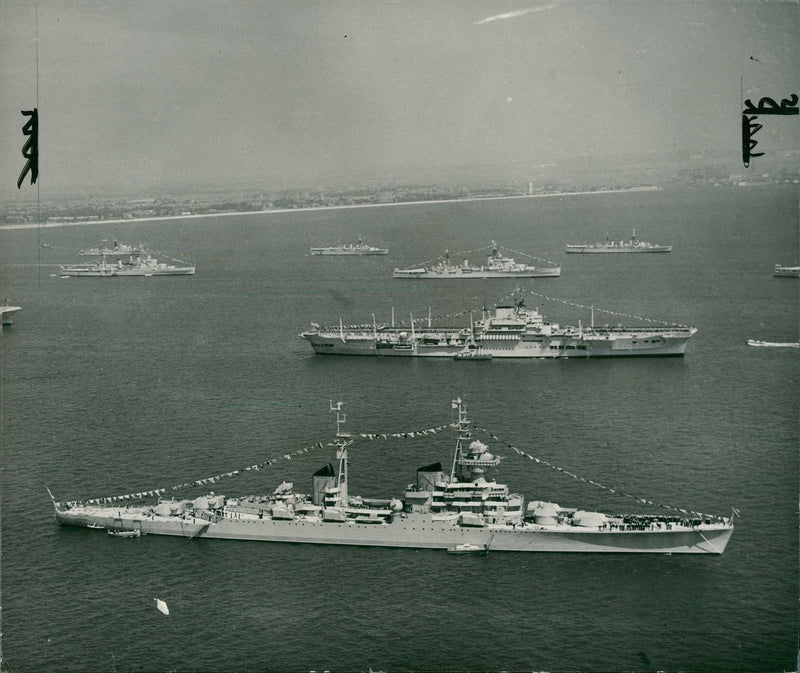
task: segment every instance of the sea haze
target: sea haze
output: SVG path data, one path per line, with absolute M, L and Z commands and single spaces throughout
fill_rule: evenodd
M 793 671 L 797 652 L 798 350 L 748 348 L 747 338 L 792 342 L 798 339 L 798 280 L 772 277 L 773 264 L 798 262 L 797 188 L 700 189 L 306 212 L 0 232 L 2 296 L 23 309 L 2 335 L 2 537 L 3 657 L 14 673 L 62 671 L 512 670 Z M 529 499 L 614 512 L 642 507 L 517 456 L 510 444 L 586 478 L 655 502 L 727 515 L 733 505 L 743 514 L 724 556 L 583 555 L 490 553 L 486 558 L 453 557 L 441 551 L 344 547 L 168 538 L 118 539 L 95 530 L 59 528 L 45 486 L 61 499 L 94 498 L 164 487 L 237 469 L 331 439 L 334 428 L 328 400 L 346 402 L 349 432 L 403 432 L 434 427 L 452 421 L 451 398 L 465 399 L 471 419 L 501 438 L 489 450 L 504 457 L 495 476 Z M 547 318 L 564 323 L 597 321 L 632 322 L 599 309 L 697 326 L 684 358 L 471 362 L 315 356 L 298 334 L 310 325 L 382 321 L 448 314 L 492 305 L 518 287 L 584 307 L 527 297 Z M 561 263 L 561 278 L 454 282 L 392 280 L 391 269 L 487 245 L 492 238 L 508 248 Z M 454 435 L 353 444 L 349 490 L 365 496 L 398 496 L 421 465 L 451 459 Z M 57 264 L 78 261 L 77 251 L 113 237 L 124 243 L 145 242 L 151 249 L 198 265 L 193 277 L 60 279 Z M 334 458 L 328 446 L 212 486 L 227 495 L 270 492 L 284 479 L 308 493 L 311 473 Z M 566 256 L 564 244 L 630 236 L 632 228 L 645 241 L 673 244 L 672 254 Z M 390 248 L 386 257 L 310 257 L 308 247 L 357 240 Z M 169 617 L 155 610 L 154 596 L 169 603 Z M 469 325 L 468 314 L 436 322 Z

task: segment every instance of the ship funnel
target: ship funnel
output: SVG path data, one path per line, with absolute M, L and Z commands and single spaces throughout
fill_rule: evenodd
M 326 489 L 333 486 L 335 481 L 335 473 L 332 465 L 330 463 L 313 474 L 312 498 L 313 504 L 318 506 L 322 506 Z

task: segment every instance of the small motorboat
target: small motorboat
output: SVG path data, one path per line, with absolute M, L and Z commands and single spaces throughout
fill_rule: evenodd
M 112 536 L 121 537 L 141 537 L 141 530 L 137 529 L 135 530 L 108 530 L 108 534 Z
M 492 360 L 492 353 L 485 353 L 475 349 L 467 349 L 456 353 L 453 357 L 454 360 Z
M 488 553 L 488 545 L 479 545 L 468 543 L 463 543 L 447 549 L 447 553 L 452 554 L 484 554 Z
M 770 342 L 759 340 L 750 339 L 747 341 L 747 345 L 757 347 L 765 347 L 788 348 L 800 348 L 800 342 Z

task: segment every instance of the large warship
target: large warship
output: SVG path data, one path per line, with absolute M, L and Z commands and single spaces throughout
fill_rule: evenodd
M 388 255 L 388 249 L 364 244 L 359 237 L 357 244 L 340 244 L 335 246 L 321 247 L 310 247 L 310 254 L 317 256 L 351 256 L 374 255 Z
M 62 265 L 60 269 L 60 276 L 93 277 L 138 276 L 191 275 L 195 274 L 195 267 L 191 265 L 185 266 L 177 266 L 161 262 L 148 254 L 144 256 L 132 256 L 127 260 L 117 259 L 116 263 L 108 263 L 104 256 L 101 261 L 84 264 Z
M 76 264 L 60 265 L 60 275 L 66 277 L 159 276 L 166 275 L 194 275 L 196 266 L 187 264 L 181 262 L 182 266 L 160 262 L 152 256 L 146 247 L 142 244 L 134 245 L 120 244 L 114 239 L 113 246 L 105 245 L 95 248 L 84 249 L 79 252 L 83 256 L 93 256 L 97 258 L 95 261 Z
M 484 311 L 481 320 L 467 327 L 433 327 L 429 318 L 427 327 L 417 327 L 412 315 L 409 327 L 374 323 L 370 326 L 346 327 L 340 322 L 338 327 L 323 327 L 312 322 L 312 328 L 299 335 L 309 342 L 315 353 L 334 355 L 360 355 L 418 357 L 444 357 L 468 359 L 463 355 L 471 352 L 496 358 L 574 358 L 640 356 L 683 356 L 689 339 L 697 328 L 679 325 L 655 327 L 594 325 L 593 316 L 589 326 L 564 326 L 545 320 L 538 310 L 526 308 L 522 298 L 509 305 L 498 305 L 494 311 Z
M 515 260 L 500 253 L 496 243 L 492 240 L 492 252 L 487 256 L 485 264 L 480 266 L 472 266 L 465 258 L 460 265 L 451 263 L 449 251 L 445 251 L 445 256 L 443 261 L 429 268 L 424 267 L 400 269 L 396 267 L 393 272 L 393 278 L 410 279 L 470 279 L 503 278 L 559 277 L 561 271 L 560 267 L 536 267 L 515 262 Z
M 336 414 L 335 446 L 338 469 L 329 464 L 313 474 L 310 495 L 296 493 L 292 484 L 284 482 L 269 496 L 226 497 L 215 493 L 193 499 L 161 501 L 151 505 L 102 506 L 76 502 L 53 502 L 57 521 L 62 525 L 104 529 L 117 533 L 170 535 L 183 537 L 370 546 L 494 551 L 676 553 L 722 554 L 733 532 L 732 518 L 688 512 L 682 515 L 612 514 L 582 510 L 542 501 L 525 502 L 523 495 L 511 493 L 506 485 L 486 478 L 485 471 L 501 462 L 482 442 L 472 439 L 464 405 L 459 398 L 451 404 L 458 414 L 456 447 L 449 472 L 439 462 L 417 469 L 415 483 L 408 486 L 400 498 L 373 499 L 350 495 L 348 488 L 348 450 L 354 439 L 340 428 L 345 421 L 342 402 L 330 406 Z
M 121 244 L 115 239 L 112 246 L 105 245 L 94 248 L 84 249 L 80 251 L 81 256 L 108 257 L 138 255 L 144 255 L 148 252 L 146 247 L 142 244 Z
M 612 240 L 607 237 L 605 241 L 589 244 L 566 244 L 566 253 L 658 253 L 669 252 L 673 249 L 671 245 L 661 245 L 644 242 L 638 239 L 634 228 L 630 241 L 626 241 L 622 240 L 618 241 Z

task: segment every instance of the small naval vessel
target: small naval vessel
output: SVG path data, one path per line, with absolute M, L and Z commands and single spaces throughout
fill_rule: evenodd
M 594 326 L 593 312 L 590 326 L 563 326 L 545 319 L 537 309 L 527 309 L 521 297 L 511 305 L 498 305 L 494 311 L 484 311 L 482 319 L 468 327 L 433 327 L 429 318 L 427 327 L 416 327 L 412 315 L 410 327 L 376 324 L 345 328 L 340 321 L 339 327 L 323 327 L 313 322 L 311 329 L 300 334 L 318 354 L 417 357 L 447 357 L 457 359 L 523 358 L 576 358 L 642 356 L 684 356 L 689 338 L 697 332 L 696 328 L 682 325 L 664 326 Z
M 110 277 L 116 275 L 116 264 L 108 263 L 104 257 L 99 261 L 79 264 L 61 265 L 59 274 L 63 277 Z
M 446 249 L 444 260 L 438 264 L 428 268 L 423 267 L 402 269 L 394 268 L 393 277 L 404 279 L 470 279 L 505 278 L 558 277 L 561 272 L 560 267 L 538 267 L 517 263 L 514 259 L 502 255 L 498 250 L 497 244 L 492 240 L 492 252 L 486 259 L 485 264 L 480 266 L 471 266 L 466 258 L 460 265 L 451 264 L 450 253 Z
M 324 247 L 314 247 L 310 248 L 310 255 L 316 255 L 346 256 L 361 255 L 388 255 L 388 249 L 376 247 L 364 244 L 359 237 L 357 244 L 340 244 L 336 246 Z
M 783 266 L 776 263 L 774 269 L 774 276 L 779 277 L 800 277 L 800 266 Z
M 371 498 L 350 495 L 348 484 L 348 451 L 354 439 L 341 429 L 345 419 L 343 402 L 329 405 L 336 416 L 335 448 L 338 470 L 329 464 L 313 474 L 310 495 L 296 493 L 292 483 L 283 482 L 272 495 L 235 497 L 212 494 L 191 499 L 163 501 L 150 505 L 105 506 L 76 502 L 57 502 L 50 493 L 58 523 L 64 526 L 101 527 L 110 531 L 187 537 L 282 542 L 440 549 L 458 553 L 481 551 L 675 553 L 722 554 L 733 532 L 733 515 L 729 518 L 680 510 L 685 515 L 616 514 L 588 511 L 535 500 L 525 505 L 525 496 L 510 492 L 508 486 L 486 477 L 485 470 L 496 467 L 501 459 L 490 452 L 484 443 L 472 439 L 465 405 L 458 398 L 451 403 L 458 413 L 456 446 L 449 472 L 438 462 L 417 469 L 415 482 L 407 487 L 401 497 Z
M 637 238 L 634 228 L 630 241 L 621 240 L 616 242 L 607 237 L 605 241 L 589 244 L 566 244 L 566 253 L 647 253 L 670 252 L 673 246 L 654 244 L 641 241 Z
M 144 255 L 148 252 L 146 248 L 143 244 L 130 245 L 118 243 L 115 239 L 112 246 L 106 245 L 94 248 L 82 249 L 79 254 L 83 256 L 106 257 L 140 255 Z

